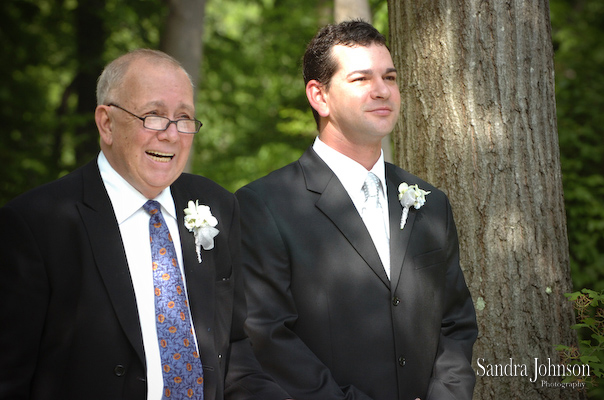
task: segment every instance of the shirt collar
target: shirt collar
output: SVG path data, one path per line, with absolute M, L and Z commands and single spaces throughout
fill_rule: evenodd
M 361 190 L 368 172 L 373 172 L 380 180 L 384 192 L 386 187 L 385 183 L 385 165 L 382 151 L 379 158 L 370 171 L 369 171 L 359 163 L 332 148 L 323 142 L 317 137 L 313 145 L 313 149 L 335 174 L 341 182 L 348 193 L 355 193 Z
M 113 206 L 114 211 L 118 224 L 120 224 L 129 218 L 143 206 L 149 200 L 131 185 L 111 166 L 103 152 L 101 151 L 97 160 L 102 179 Z M 170 187 L 167 187 L 154 199 L 160 203 L 164 211 L 175 220 L 176 216 L 176 208 L 171 194 Z

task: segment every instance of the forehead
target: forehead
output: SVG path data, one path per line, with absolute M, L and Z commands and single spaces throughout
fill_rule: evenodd
M 343 72 L 348 73 L 357 70 L 382 70 L 394 68 L 394 65 L 390 53 L 387 47 L 379 44 L 372 44 L 368 46 L 353 46 L 337 45 L 332 48 L 332 54 L 338 66 L 338 72 Z
M 129 101 L 139 103 L 149 103 L 154 102 L 158 103 L 173 102 L 177 102 L 193 106 L 193 89 L 190 81 L 187 75 L 181 68 L 166 62 L 151 62 L 143 59 L 134 61 L 128 69 L 124 77 L 121 87 L 122 97 Z

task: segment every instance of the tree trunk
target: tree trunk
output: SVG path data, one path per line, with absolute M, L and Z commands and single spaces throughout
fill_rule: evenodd
M 197 86 L 200 76 L 200 69 L 203 47 L 202 43 L 205 9 L 205 0 L 168 0 L 169 9 L 169 13 L 166 20 L 165 28 L 162 34 L 160 42 L 160 49 L 180 61 L 193 80 L 193 84 Z
M 356 19 L 362 19 L 368 23 L 372 23 L 372 14 L 368 0 L 334 0 L 334 21 L 337 23 L 347 20 Z M 389 162 L 393 162 L 392 139 L 390 135 L 382 139 L 382 147 L 385 161 Z
M 96 107 L 96 86 L 97 80 L 104 66 L 103 54 L 107 35 L 102 17 L 105 4 L 104 0 L 87 0 L 79 2 L 76 12 L 77 50 L 78 72 L 72 84 L 74 93 L 77 97 L 76 114 L 79 118 L 74 125 L 76 135 L 75 146 L 76 166 L 80 166 L 97 156 L 99 150 L 99 138 L 94 119 L 94 111 Z M 61 165 L 58 157 L 56 162 Z M 68 108 L 66 102 L 63 107 Z M 71 91 L 72 87 L 66 90 Z
M 203 46 L 202 38 L 203 34 L 205 10 L 205 0 L 167 0 L 169 11 L 165 26 L 160 42 L 160 49 L 178 60 L 189 74 L 195 87 L 199 84 L 200 74 Z M 185 170 L 190 172 L 194 153 L 194 145 L 192 148 Z
M 368 1 L 369 0 L 334 0 L 334 20 L 338 23 L 347 20 L 360 18 L 370 23 L 372 22 L 372 16 Z
M 460 237 L 461 263 L 475 303 L 480 333 L 474 349 L 474 364 L 477 374 L 476 399 L 572 399 L 580 397 L 574 390 L 548 387 L 542 382 L 559 383 L 563 378 L 543 376 L 533 383 L 535 357 L 542 363 L 560 363 L 555 344 L 576 344 L 576 337 L 570 327 L 574 322 L 573 309 L 563 294 L 571 291 L 569 260 L 555 109 L 553 53 L 548 0 L 516 0 L 504 1 L 456 0 L 412 1 L 388 0 L 391 48 L 399 74 L 402 95 L 401 118 L 394 132 L 395 159 L 398 164 L 443 189 L 450 196 Z M 478 368 L 477 358 L 483 366 L 518 364 L 517 375 L 521 375 L 523 364 L 529 376 L 489 376 L 498 371 Z

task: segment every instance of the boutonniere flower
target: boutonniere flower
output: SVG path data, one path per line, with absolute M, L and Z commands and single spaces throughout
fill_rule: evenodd
M 417 210 L 425 204 L 425 196 L 431 192 L 420 189 L 417 184 L 411 186 L 404 182 L 400 184 L 398 189 L 399 193 L 398 198 L 403 208 L 403 212 L 401 218 L 400 229 L 404 228 L 408 215 L 409 209 L 412 205 Z
M 199 204 L 197 199 L 194 204 L 192 200 L 188 202 L 188 207 L 183 210 L 185 214 L 184 219 L 185 227 L 194 234 L 197 254 L 199 263 L 202 263 L 201 248 L 205 250 L 210 250 L 214 248 L 214 238 L 220 231 L 214 227 L 218 224 L 217 220 L 212 214 L 209 206 Z

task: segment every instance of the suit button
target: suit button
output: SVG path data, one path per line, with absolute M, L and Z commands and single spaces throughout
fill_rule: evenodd
M 397 296 L 393 297 L 392 302 L 393 306 L 398 306 L 400 304 L 400 300 Z
M 122 365 L 118 365 L 114 368 L 114 372 L 116 376 L 120 377 L 124 375 L 126 370 L 124 366 Z
M 404 357 L 399 357 L 398 362 L 400 367 L 404 367 L 406 363 L 406 361 Z

